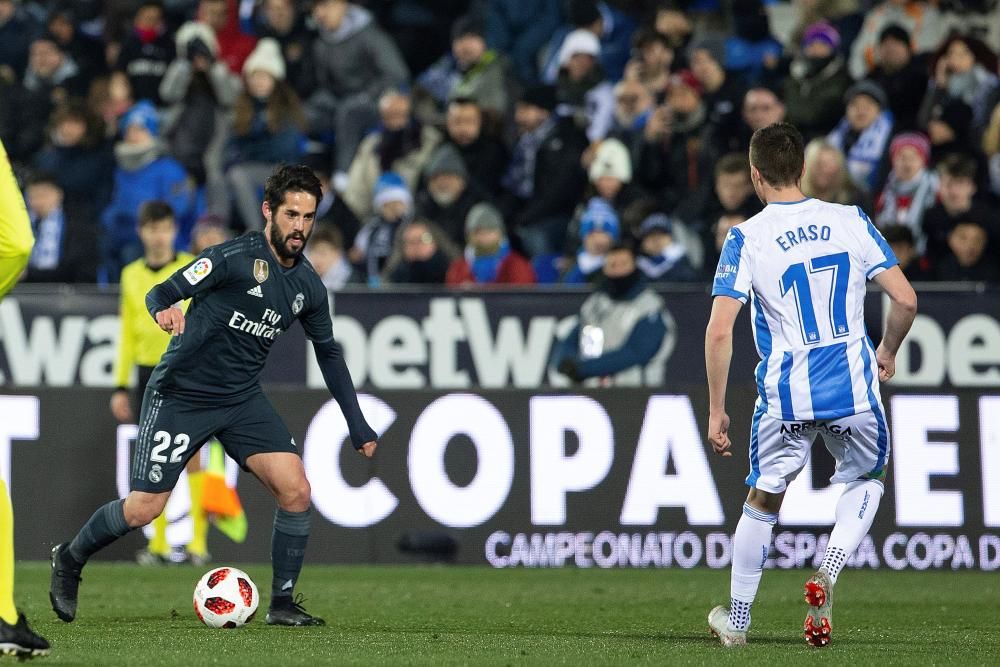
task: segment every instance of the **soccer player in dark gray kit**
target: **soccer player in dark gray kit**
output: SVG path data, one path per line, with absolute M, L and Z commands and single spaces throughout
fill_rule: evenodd
M 353 445 L 364 457 L 373 457 L 378 438 L 363 416 L 339 343 L 334 340 L 326 289 L 302 252 L 311 233 L 322 188 L 310 169 L 304 166 L 282 166 L 267 179 L 262 210 L 266 223 L 262 232 L 253 232 L 205 250 L 198 258 L 147 293 L 146 307 L 162 329 L 174 335 L 144 394 L 131 471 L 132 491 L 125 500 L 115 500 L 99 508 L 71 541 L 53 548 L 50 599 L 57 616 L 67 623 L 75 619 L 81 570 L 92 555 L 132 530 L 148 524 L 161 513 L 186 461 L 213 435 L 221 441 L 229 455 L 261 481 L 277 500 L 272 539 L 272 593 L 267 624 L 300 626 L 324 624 L 323 620 L 307 613 L 292 592 L 302 567 L 310 526 L 310 487 L 294 440 L 260 388 L 259 377 L 272 342 L 298 318 L 313 344 L 325 382 L 345 415 Z M 186 316 L 172 304 L 192 299 Z

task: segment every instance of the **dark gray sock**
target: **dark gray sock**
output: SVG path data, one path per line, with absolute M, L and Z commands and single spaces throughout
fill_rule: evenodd
M 112 543 L 132 530 L 127 524 L 124 513 L 124 500 L 115 500 L 104 505 L 98 509 L 81 529 L 69 545 L 68 550 L 69 555 L 80 564 L 85 564 L 91 556 Z
M 272 538 L 272 565 L 273 573 L 271 606 L 275 607 L 291 600 L 295 584 L 302 568 L 310 527 L 311 508 L 301 512 L 291 512 L 278 508 L 275 514 Z

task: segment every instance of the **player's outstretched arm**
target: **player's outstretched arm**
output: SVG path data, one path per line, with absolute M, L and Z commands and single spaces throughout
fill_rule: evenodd
M 706 331 L 705 346 L 706 366 L 709 394 L 709 410 L 708 439 L 715 452 L 722 456 L 731 456 L 731 442 L 728 435 L 729 419 L 725 407 L 728 376 L 732 354 L 733 327 L 742 303 L 737 299 L 726 296 L 715 296 L 709 323 Z
M 917 298 L 915 292 L 900 268 L 894 266 L 874 276 L 874 280 L 886 293 L 890 300 L 890 305 L 882 340 L 876 352 L 876 358 L 879 368 L 879 381 L 887 381 L 895 374 L 895 356 L 911 326 L 917 311 Z
M 339 343 L 332 338 L 327 341 L 313 343 L 318 363 L 328 389 L 344 413 L 353 447 L 369 459 L 373 456 L 377 445 L 377 435 L 367 422 L 360 408 L 356 392 Z

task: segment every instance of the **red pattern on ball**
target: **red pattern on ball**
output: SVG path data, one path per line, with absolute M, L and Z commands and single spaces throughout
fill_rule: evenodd
M 253 603 L 253 592 L 251 584 L 244 578 L 240 577 L 238 580 L 239 590 L 244 602 L 247 607 L 251 607 Z
M 227 568 L 220 568 L 211 574 L 207 582 L 208 589 L 211 589 L 227 578 L 231 569 Z
M 234 603 L 219 597 L 213 597 L 207 599 L 204 604 L 205 608 L 216 614 L 225 614 L 230 613 L 235 610 L 236 605 Z

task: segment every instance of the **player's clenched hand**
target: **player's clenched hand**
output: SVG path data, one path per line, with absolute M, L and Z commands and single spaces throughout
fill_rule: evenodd
M 173 306 L 160 311 L 156 315 L 156 321 L 161 329 L 173 335 L 180 335 L 184 333 L 185 323 L 184 315 L 180 309 Z
M 372 441 L 365 443 L 362 447 L 357 450 L 359 453 L 367 458 L 373 458 L 377 445 L 377 441 Z
M 731 421 L 727 413 L 723 412 L 721 413 L 713 413 L 709 415 L 708 435 L 708 439 L 715 453 L 725 457 L 729 457 L 733 455 L 729 450 L 731 446 L 731 442 L 727 432 Z
M 879 370 L 879 378 L 881 382 L 886 382 L 894 376 L 895 372 L 895 355 L 890 353 L 880 345 L 876 351 L 876 359 Z
M 133 416 L 128 391 L 119 389 L 113 393 L 110 402 L 110 408 L 113 415 L 118 422 L 123 423 L 131 423 Z

